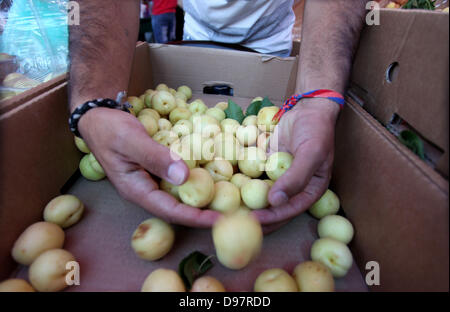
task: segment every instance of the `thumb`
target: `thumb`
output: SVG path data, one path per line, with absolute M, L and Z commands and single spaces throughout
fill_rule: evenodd
M 155 141 L 144 131 L 137 131 L 133 140 L 128 140 L 128 146 L 125 147 L 129 157 L 151 173 L 175 185 L 181 185 L 186 181 L 189 175 L 189 169 L 184 161 L 178 157 L 174 157 L 174 154 L 165 146 Z
M 269 201 L 272 206 L 279 206 L 287 203 L 289 199 L 302 191 L 308 184 L 315 173 L 324 162 L 326 158 L 326 153 L 324 153 L 322 148 L 314 144 L 310 145 L 306 144 L 299 147 L 296 152 L 291 166 L 275 183 L 272 187 L 269 193 Z

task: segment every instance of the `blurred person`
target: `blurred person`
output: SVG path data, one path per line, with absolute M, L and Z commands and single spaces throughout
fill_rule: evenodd
M 166 43 L 175 40 L 176 34 L 176 14 L 177 0 L 152 0 L 153 4 L 151 15 L 154 38 L 156 43 Z
M 150 16 L 150 8 L 149 1 L 145 0 L 141 0 L 141 7 L 140 18 L 142 19 L 149 18 Z

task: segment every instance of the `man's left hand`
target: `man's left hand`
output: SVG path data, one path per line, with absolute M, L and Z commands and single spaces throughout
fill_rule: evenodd
M 286 151 L 295 156 L 291 166 L 276 182 L 271 189 L 269 195 L 270 208 L 256 211 L 254 213 L 265 227 L 267 232 L 272 231 L 306 210 L 319 199 L 327 189 L 330 181 L 334 156 L 334 142 L 335 124 L 340 109 L 338 104 L 326 99 L 304 99 L 291 110 L 283 115 L 270 141 L 270 151 Z

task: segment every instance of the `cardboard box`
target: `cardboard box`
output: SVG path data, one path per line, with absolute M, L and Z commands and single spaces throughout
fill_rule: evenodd
M 42 219 L 42 212 L 47 202 L 55 196 L 77 169 L 81 154 L 74 145 L 73 136 L 68 129 L 67 122 L 69 112 L 67 102 L 67 81 L 56 86 L 6 112 L 0 113 L 0 170 L 1 174 L 0 183 L 0 279 L 5 278 L 7 272 L 12 270 L 14 266 L 9 254 L 14 241 L 27 226 Z
M 147 89 L 162 81 L 174 86 L 189 84 L 194 93 L 203 93 L 204 86 L 219 85 L 227 85 L 233 88 L 234 97 L 254 98 L 256 94 L 267 94 L 272 101 L 280 102 L 290 94 L 294 94 L 298 63 L 298 57 L 281 58 L 273 56 L 235 51 L 215 49 L 201 49 L 194 47 L 185 47 L 157 44 L 151 44 L 149 49 L 137 50 L 136 58 L 145 59 L 144 64 L 135 62 L 129 90 L 129 94 L 140 94 Z
M 331 187 L 339 194 L 344 211 L 356 228 L 355 237 L 351 245 L 361 271 L 366 270 L 365 265 L 371 260 L 379 263 L 381 274 L 381 285 L 370 287 L 375 291 L 444 291 L 448 289 L 449 247 L 448 181 L 426 165 L 404 146 L 377 121 L 350 99 L 337 124 L 335 162 Z
M 82 286 L 69 290 L 138 290 L 144 278 L 154 268 L 163 265 L 174 269 L 183 256 L 196 249 L 208 253 L 213 253 L 208 230 L 196 230 L 177 227 L 177 245 L 164 261 L 156 263 L 143 262 L 135 257 L 129 245 L 129 238 L 138 223 L 149 216 L 146 211 L 121 199 L 107 181 L 93 183 L 73 175 L 81 156 L 72 143 L 73 138 L 67 127 L 66 83 L 64 82 L 5 113 L 0 113 L 0 140 L 1 144 L 0 177 L 0 280 L 10 275 L 26 277 L 26 268 L 15 266 L 9 255 L 14 240 L 28 225 L 41 219 L 43 207 L 53 197 L 59 194 L 62 186 L 72 177 L 72 183 L 64 190 L 77 195 L 85 201 L 87 210 L 82 222 L 66 231 L 66 248 L 76 254 L 82 269 Z M 448 290 L 448 181 L 403 146 L 368 113 L 371 104 L 356 95 L 357 102 L 351 97 L 338 122 L 335 164 L 332 187 L 340 197 L 344 211 L 356 228 L 355 238 L 351 245 L 359 270 L 354 266 L 347 277 L 337 281 L 337 290 L 364 291 L 365 264 L 369 261 L 376 261 L 380 264 L 381 284 L 370 289 L 388 291 Z M 297 70 L 298 57 L 283 59 L 248 53 L 197 48 L 142 44 L 137 47 L 129 94 L 138 94 L 162 81 L 172 86 L 188 83 L 199 97 L 205 85 L 225 83 L 233 88 L 236 102 L 244 104 L 257 95 L 268 95 L 277 104 L 294 92 Z M 281 230 L 265 238 L 263 255 L 256 262 L 237 275 L 216 264 L 211 274 L 223 279 L 229 290 L 249 290 L 258 272 L 275 265 L 291 270 L 295 264 L 308 258 L 310 245 L 317 238 L 316 221 L 304 213 Z M 389 37 L 390 25 L 405 13 L 383 13 L 381 26 L 367 29 L 363 36 L 356 61 L 352 81 L 363 90 L 377 89 L 375 83 L 381 84 L 381 78 L 374 74 L 372 79 L 364 80 L 364 73 L 386 65 L 374 61 L 365 68 L 361 60 L 373 42 L 365 37 L 379 38 L 380 47 L 389 47 L 393 42 L 402 46 L 402 37 Z M 385 107 L 386 98 L 375 92 L 367 94 L 372 103 Z M 420 13 L 414 16 L 408 23 L 420 25 L 428 15 Z M 201 95 L 210 106 L 224 97 Z M 410 105 L 418 105 L 413 97 Z M 425 93 L 431 85 L 425 85 Z M 403 88 L 415 86 L 406 84 Z M 384 49 L 378 48 L 381 55 Z M 434 97 L 428 100 L 434 103 Z
M 381 13 L 380 26 L 366 27 L 363 31 L 352 74 L 350 93 L 356 101 L 351 101 L 340 118 L 337 129 L 336 156 L 332 183 L 340 197 L 346 214 L 355 224 L 357 231 L 353 245 L 361 270 L 368 261 L 376 260 L 381 265 L 381 286 L 373 286 L 372 290 L 414 291 L 421 290 L 448 290 L 449 255 L 448 170 L 448 107 L 449 99 L 448 88 L 449 66 L 448 31 L 449 15 L 438 12 L 382 9 Z M 431 167 L 404 146 L 386 129 L 395 118 L 402 118 L 410 127 L 439 151 Z
M 364 104 L 364 108 L 385 126 L 389 125 L 396 115 L 405 121 L 426 140 L 438 150 L 434 165 L 441 174 L 448 177 L 449 130 L 448 126 L 449 102 L 449 48 L 448 44 L 449 32 L 449 15 L 443 13 L 426 11 L 390 10 L 383 9 L 380 20 L 381 26 L 366 27 L 362 35 L 359 50 L 355 59 L 352 80 L 352 93 L 358 96 Z

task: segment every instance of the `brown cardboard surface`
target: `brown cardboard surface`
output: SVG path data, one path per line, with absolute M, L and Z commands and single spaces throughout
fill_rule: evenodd
M 4 103 L 4 109 L 0 113 L 0 139 L 1 145 L 0 174 L 0 280 L 6 277 L 14 265 L 10 255 L 11 248 L 18 235 L 29 225 L 40 220 L 43 208 L 50 199 L 58 195 L 58 191 L 76 170 L 81 156 L 73 143 L 73 137 L 68 128 L 67 121 L 69 114 L 67 107 L 67 85 L 65 76 L 60 78 L 59 84 L 53 85 L 54 81 L 31 90 L 29 97 L 18 97 Z M 156 53 L 149 54 L 148 44 L 138 45 L 133 68 L 134 72 L 130 84 L 130 93 L 142 94 L 148 87 L 164 81 L 172 86 L 178 86 L 176 74 L 170 80 L 163 77 L 160 81 L 158 71 L 153 70 L 151 62 L 167 62 L 172 56 Z M 297 58 L 291 58 L 285 61 L 277 59 L 266 60 L 261 56 L 252 55 L 253 65 L 264 68 L 261 72 L 253 68 L 254 74 L 270 72 L 277 73 L 285 89 L 290 75 L 295 75 Z M 193 56 L 205 53 L 211 65 L 212 60 L 211 51 L 197 48 L 171 47 L 167 51 L 179 48 L 176 60 L 181 61 L 179 56 L 190 51 L 192 59 L 197 59 Z M 223 54 L 228 61 L 238 60 L 242 55 L 229 52 Z M 245 76 L 241 67 L 239 79 L 229 79 L 235 83 L 240 83 Z M 261 89 L 260 96 L 273 89 L 268 86 L 270 79 L 266 79 L 267 90 Z M 284 89 L 279 87 L 274 94 L 283 98 Z M 179 68 L 176 73 L 189 73 L 187 69 Z M 196 85 L 190 80 L 184 80 L 183 84 Z M 223 63 L 217 70 L 223 68 Z M 246 92 L 252 94 L 249 88 Z M 211 71 L 210 77 L 214 76 Z
M 26 227 L 42 218 L 42 210 L 48 201 L 59 194 L 60 189 L 72 174 L 76 171 L 81 154 L 77 150 L 73 141 L 73 136 L 70 132 L 67 125 L 68 113 L 67 103 L 66 82 L 53 89 L 38 96 L 31 101 L 25 103 L 0 116 L 0 260 L 0 280 L 6 277 L 14 265 L 9 254 L 15 240 Z
M 179 86 L 187 83 L 194 92 L 202 93 L 204 86 L 213 83 L 226 84 L 234 88 L 234 96 L 252 98 L 256 94 L 264 94 L 274 101 L 280 102 L 294 93 L 298 61 L 297 57 L 282 58 L 254 53 L 227 50 L 207 49 L 196 47 L 163 45 L 159 44 L 150 44 L 151 75 L 154 87 L 159 83 L 165 83 L 172 86 Z
M 394 113 L 398 114 L 425 138 L 435 144 L 443 151 L 448 154 L 449 131 L 448 127 L 449 103 L 449 47 L 448 43 L 449 35 L 449 15 L 444 13 L 416 10 L 388 10 L 382 9 L 379 26 L 366 26 L 363 32 L 354 64 L 352 82 L 355 86 L 354 90 L 364 101 L 364 108 L 377 119 L 385 125 L 389 123 Z M 389 66 L 394 63 L 398 63 L 398 70 L 390 84 L 386 79 L 386 73 Z M 439 170 L 448 176 L 448 155 L 443 156 L 438 165 Z
M 343 111 L 337 130 L 336 159 L 333 184 L 348 216 L 355 226 L 356 234 L 352 247 L 360 268 L 364 272 L 366 262 L 372 260 L 379 261 L 381 268 L 381 286 L 372 290 L 448 290 L 448 183 L 403 146 L 360 107 L 352 104 Z M 40 96 L 17 106 L 0 115 L 1 172 L 8 172 L 0 176 L 0 279 L 4 278 L 10 270 L 12 262 L 8 255 L 13 241 L 26 226 L 41 219 L 44 206 L 77 168 L 80 155 L 74 147 L 71 135 L 67 128 L 66 84 L 62 83 Z M 200 96 L 204 82 L 225 81 L 235 86 L 236 103 L 243 105 L 248 104 L 250 97 L 269 95 L 274 102 L 279 103 L 294 91 L 297 74 L 297 57 L 284 60 L 248 53 L 185 47 L 141 44 L 137 50 L 130 87 L 130 95 L 137 95 L 163 81 L 173 87 L 188 83 L 194 90 L 194 98 Z M 92 183 L 79 179 L 71 190 L 85 201 L 88 208 L 84 221 L 67 231 L 67 246 L 80 260 L 86 289 L 118 289 L 137 290 L 153 264 L 141 262 L 129 252 L 129 236 L 138 223 L 149 215 L 141 209 L 121 200 L 107 182 Z M 401 84 L 384 84 L 385 59 L 396 54 L 376 30 L 365 30 L 355 66 L 353 80 L 363 92 L 367 110 L 383 122 L 377 111 L 392 113 L 397 112 L 425 136 L 437 144 L 434 138 L 441 139 L 439 130 L 429 131 L 428 126 L 434 119 L 437 128 L 445 124 L 441 116 L 447 109 L 442 106 L 446 86 L 441 85 L 433 87 L 436 93 L 429 105 L 433 115 L 418 109 L 412 119 L 406 112 L 419 105 L 420 93 L 407 104 L 404 99 L 409 80 Z M 316 231 L 311 228 L 316 224 L 304 214 L 266 240 L 269 248 L 301 261 Z M 249 289 L 250 282 L 243 283 L 240 276 L 219 270 L 210 273 L 224 276 L 225 285 L 235 291 L 235 281 L 242 282 L 242 289 Z M 178 236 L 190 243 L 209 235 L 209 231 L 186 230 L 180 227 Z M 392 21 L 399 16 L 398 25 L 412 25 L 421 16 L 410 13 L 415 18 L 402 17 L 405 13 L 398 11 L 383 16 L 382 23 L 388 15 Z M 188 247 L 179 247 L 166 258 L 172 268 L 193 246 L 186 243 Z M 352 270 L 350 281 L 345 279 L 338 289 L 353 289 L 360 281 Z M 430 79 L 428 70 L 418 73 L 410 69 L 411 83 L 421 86 L 415 75 L 419 74 Z M 202 96 L 209 105 L 228 97 Z M 263 267 L 257 262 L 249 270 L 247 276 L 252 277 Z M 201 246 L 203 252 L 209 252 L 211 247 L 206 237 Z M 423 41 L 411 51 L 417 58 L 422 47 Z M 405 78 L 401 60 L 397 82 Z M 263 259 L 274 261 L 272 255 L 262 254 Z M 279 264 L 290 270 L 292 263 L 284 262 Z M 286 243 L 284 237 L 292 237 L 294 243 Z M 396 30 L 394 38 L 400 38 L 401 30 Z M 363 57 L 367 53 L 367 63 L 362 63 Z M 115 275 L 114 270 L 120 270 L 120 276 Z M 421 113 L 424 120 L 416 121 Z M 371 45 L 382 42 L 384 46 Z M 445 61 L 435 61 L 442 66 Z M 90 261 L 91 257 L 102 260 Z M 21 268 L 19 275 L 26 274 Z M 393 111 L 392 107 L 402 108 Z M 437 17 L 437 13 L 428 13 Z
M 67 230 L 64 248 L 73 253 L 80 264 L 81 278 L 81 285 L 67 289 L 71 291 L 139 291 L 144 279 L 152 270 L 163 267 L 177 270 L 179 262 L 190 253 L 197 250 L 209 255 L 215 254 L 210 230 L 190 229 L 176 225 L 176 242 L 170 253 L 161 260 L 154 262 L 140 260 L 134 253 L 130 244 L 130 237 L 140 222 L 153 216 L 145 210 L 121 198 L 111 184 L 106 180 L 99 182 L 92 182 L 80 177 L 68 191 L 82 200 L 86 207 L 86 211 L 81 222 Z M 310 247 L 317 238 L 317 221 L 306 213 L 294 219 L 280 230 L 265 237 L 262 253 L 251 265 L 240 271 L 233 271 L 225 268 L 216 259 L 214 268 L 207 273 L 222 281 L 228 291 L 252 291 L 255 279 L 263 271 L 270 268 L 279 267 L 291 272 L 298 263 L 309 259 Z M 355 263 L 347 276 L 336 281 L 336 291 L 368 291 L 364 279 Z M 230 97 L 194 93 L 193 98 L 200 98 L 210 107 Z M 251 98 L 234 98 L 232 100 L 245 109 L 250 103 Z M 27 279 L 27 267 L 18 267 L 13 276 Z M 41 209 L 34 214 L 34 218 L 40 218 Z
M 448 291 L 449 283 L 449 222 L 448 199 L 448 182 L 433 170 L 418 159 L 411 159 L 412 153 L 395 139 L 392 135 L 357 104 L 350 101 L 340 117 L 337 128 L 336 151 L 335 163 L 332 182 L 347 216 L 356 228 L 355 237 L 351 245 L 362 271 L 368 261 L 377 261 L 380 266 L 381 285 L 370 288 L 377 291 Z
M 175 244 L 172 249 L 163 259 L 153 262 L 141 260 L 134 253 L 130 243 L 132 235 L 137 226 L 151 215 L 143 209 L 123 200 L 108 181 L 92 182 L 80 178 L 68 192 L 79 197 L 86 204 L 86 211 L 80 223 L 75 225 L 66 231 L 66 240 L 64 248 L 73 253 L 80 265 L 81 285 L 68 288 L 68 291 L 139 291 L 145 278 L 155 269 L 160 268 L 178 269 L 179 262 L 190 253 L 196 250 L 208 255 L 215 254 L 210 230 L 191 229 L 179 226 L 175 227 L 176 235 Z M 296 264 L 308 259 L 311 245 L 317 237 L 317 221 L 308 215 L 304 214 L 294 219 L 280 230 L 265 237 L 262 252 L 257 259 L 243 270 L 237 271 L 226 269 L 213 257 L 214 267 L 206 273 L 221 280 L 228 291 L 252 291 L 255 279 L 265 269 L 280 267 L 291 273 Z M 367 291 L 364 281 L 355 263 L 347 276 L 336 281 L 336 291 Z M 27 278 L 27 268 L 21 267 L 13 276 Z
M 131 72 L 133 73 L 130 77 L 129 88 L 128 93 L 130 96 L 134 95 L 138 96 L 142 94 L 148 89 L 152 88 L 154 84 L 152 80 L 151 68 L 149 48 L 148 49 L 148 44 L 144 42 L 141 42 L 137 44 L 135 52 L 134 59 Z

